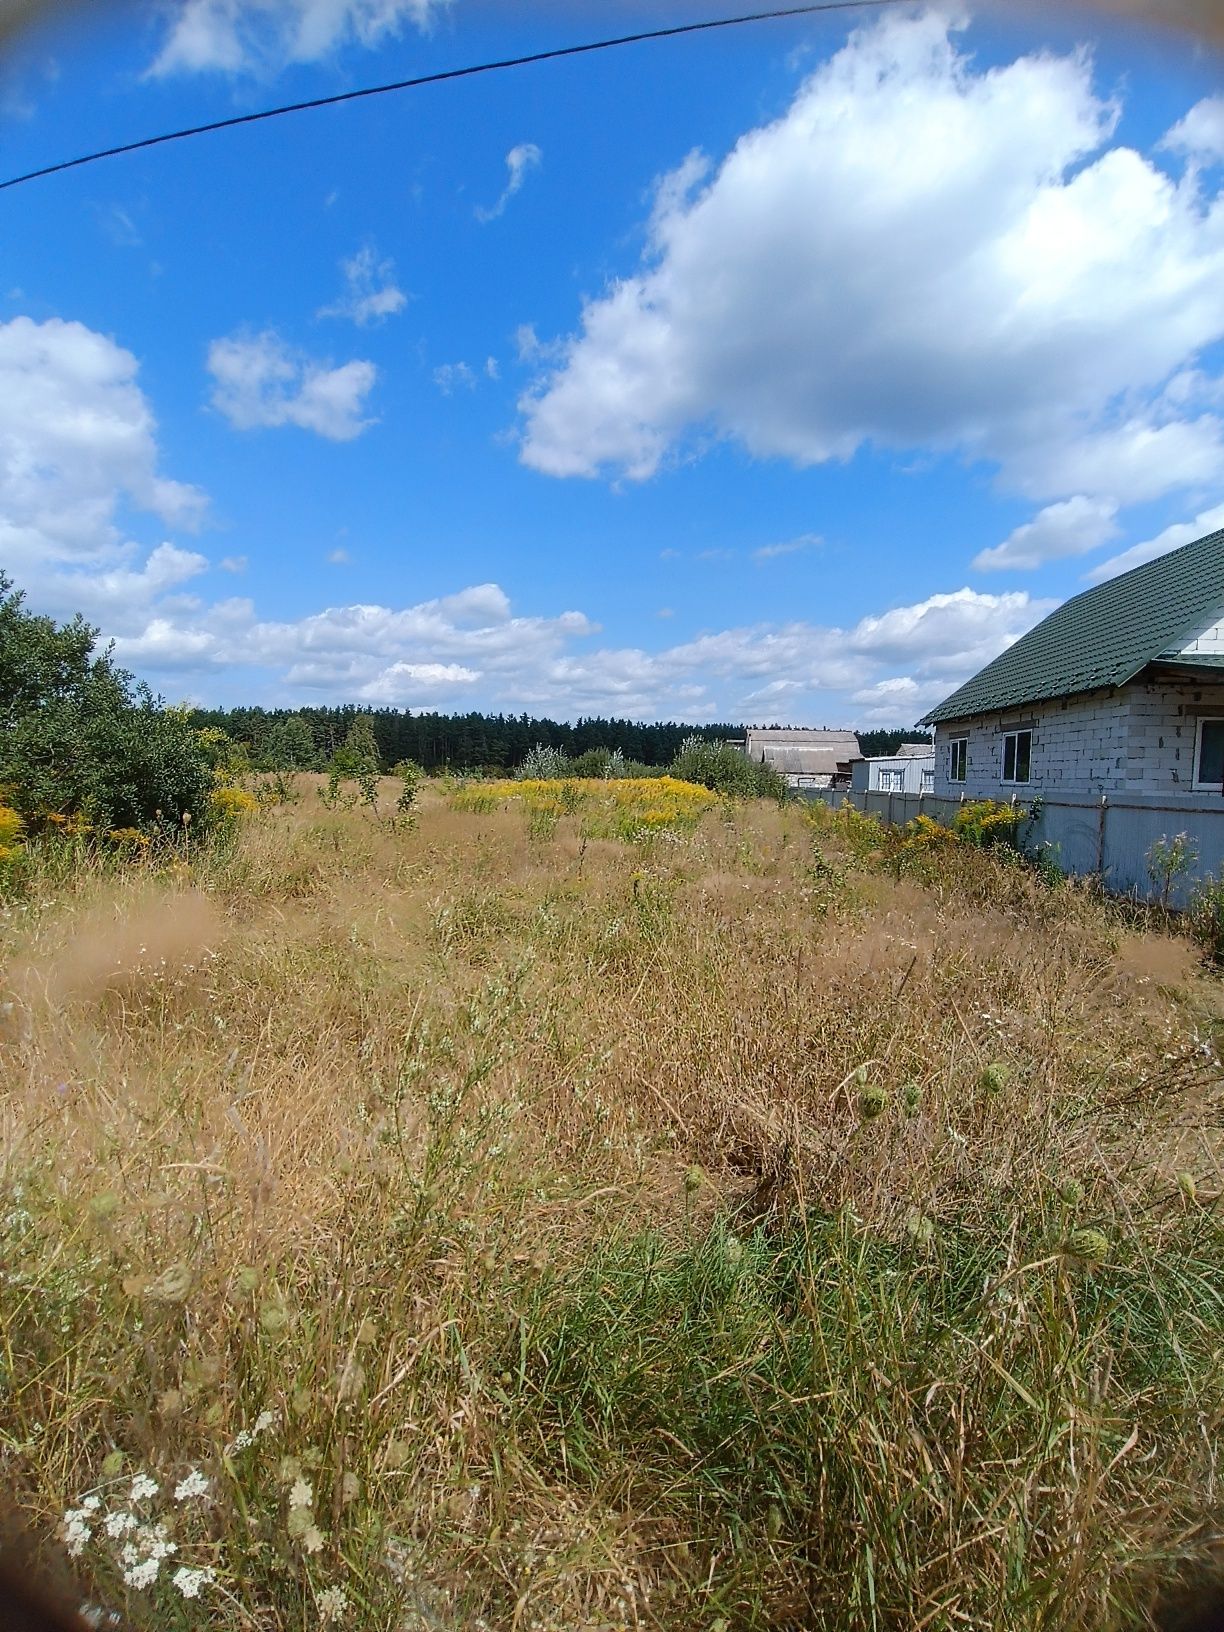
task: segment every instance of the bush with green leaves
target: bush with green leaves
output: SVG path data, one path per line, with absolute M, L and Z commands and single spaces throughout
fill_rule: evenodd
M 0 571 L 0 781 L 6 801 L 35 833 L 51 814 L 81 815 L 96 829 L 178 827 L 186 817 L 204 823 L 214 780 L 208 753 L 182 710 L 170 709 L 114 662 L 110 649 L 97 649 L 98 631 L 79 616 L 64 624 L 26 611 L 22 595 Z
M 526 755 L 514 774 L 517 780 L 554 780 L 574 775 L 572 759 L 561 750 L 537 743 Z
M 768 797 L 782 801 L 787 795 L 786 781 L 773 767 L 764 762 L 754 761 L 730 743 L 713 742 L 697 736 L 689 736 L 683 743 L 670 769 L 672 775 L 682 780 L 692 782 L 724 795 L 743 797 Z

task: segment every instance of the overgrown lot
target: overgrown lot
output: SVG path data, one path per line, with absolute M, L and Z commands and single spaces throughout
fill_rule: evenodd
M 127 863 L 47 860 L 1 918 L 4 1158 L 0 1207 L 0 1475 L 37 1528 L 67 1544 L 90 1600 L 148 1627 L 477 1629 L 1108 1628 L 1142 1626 L 1161 1586 L 1212 1563 L 1224 1516 L 1217 1461 L 1223 1395 L 1220 989 L 1186 941 L 1136 925 L 1078 888 L 1044 882 L 1005 855 L 943 844 L 880 857 L 871 826 L 767 803 L 709 802 L 679 825 L 596 821 L 591 803 L 423 793 L 414 824 L 324 805 L 304 778 L 298 802 L 245 819 L 230 843 Z

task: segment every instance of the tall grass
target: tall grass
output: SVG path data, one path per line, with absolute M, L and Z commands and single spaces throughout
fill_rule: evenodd
M 514 804 L 425 796 L 414 829 L 305 800 L 245 821 L 232 844 L 158 865 L 48 870 L 5 912 L 0 1317 L 0 1471 L 9 1494 L 51 1538 L 73 1509 L 83 1592 L 141 1626 L 436 1628 L 1140 1627 L 1162 1586 L 1214 1558 L 1224 1518 L 1215 1462 L 1224 1393 L 1221 1290 L 1219 992 L 1184 941 L 1131 929 L 1090 896 L 978 851 L 924 854 L 900 877 L 869 830 L 788 807 L 718 805 L 694 827 L 600 838 L 582 810 L 557 810 L 546 830 Z M 126 1515 L 179 1548 L 143 1586 L 106 1527 Z

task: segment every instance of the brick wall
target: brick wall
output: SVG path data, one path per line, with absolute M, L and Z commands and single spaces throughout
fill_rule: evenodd
M 1224 654 L 1224 618 L 1213 623 L 1180 649 L 1184 654 L 1194 654 L 1217 655 Z
M 1002 798 L 1035 794 L 1122 792 L 1191 792 L 1193 785 L 1198 719 L 1203 716 L 1224 717 L 1224 680 L 1211 684 L 1154 682 L 1033 705 L 1026 709 L 982 717 L 962 725 L 941 724 L 936 732 L 935 795 Z M 1033 732 L 1031 778 L 1027 785 L 1006 784 L 1002 781 L 1004 734 L 1025 728 Z M 962 735 L 968 739 L 967 778 L 963 785 L 949 782 L 949 742 Z

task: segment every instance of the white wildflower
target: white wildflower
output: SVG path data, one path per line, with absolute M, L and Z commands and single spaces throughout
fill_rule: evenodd
M 194 1599 L 198 1597 L 202 1588 L 212 1583 L 215 1578 L 215 1573 L 211 1567 L 190 1568 L 182 1566 L 175 1573 L 172 1580 L 184 1599 Z
M 82 1499 L 81 1508 L 85 1513 L 92 1514 L 96 1513 L 101 1507 L 101 1498 L 96 1495 L 88 1495 Z
M 147 1556 L 160 1559 L 176 1552 L 178 1546 L 170 1539 L 165 1524 L 143 1525 L 136 1533 L 136 1541 Z
M 152 1585 L 157 1579 L 160 1568 L 160 1558 L 150 1557 L 125 1569 L 123 1573 L 124 1582 L 134 1588 L 143 1589 Z
M 313 1501 L 313 1490 L 309 1482 L 299 1477 L 293 1485 L 290 1491 L 288 1500 L 290 1509 L 301 1508 L 309 1508 Z
M 324 1536 L 317 1526 L 310 1525 L 302 1537 L 302 1549 L 308 1554 L 313 1554 L 321 1551 L 324 1545 Z
M 323 1589 L 318 1593 L 316 1601 L 319 1614 L 324 1623 L 338 1622 L 344 1619 L 348 1611 L 348 1602 L 345 1590 L 340 1586 L 333 1586 Z
M 240 1430 L 231 1443 L 226 1446 L 225 1453 L 228 1457 L 253 1445 L 256 1438 L 274 1429 L 278 1423 L 278 1414 L 273 1410 L 263 1410 L 258 1416 L 252 1427 Z
M 158 1483 L 148 1475 L 140 1472 L 133 1480 L 129 1499 L 134 1503 L 151 1498 L 157 1494 L 160 1488 Z
M 92 1511 L 83 1507 L 69 1510 L 64 1514 L 63 1525 L 64 1540 L 69 1555 L 74 1558 L 80 1557 L 91 1538 L 92 1533 L 88 1522 Z
M 104 1525 L 107 1535 L 113 1539 L 119 1539 L 137 1528 L 137 1520 L 133 1514 L 121 1511 L 117 1511 L 107 1515 Z
M 204 1497 L 209 1494 L 210 1484 L 206 1476 L 198 1470 L 193 1469 L 174 1489 L 174 1498 L 177 1504 L 198 1497 Z

